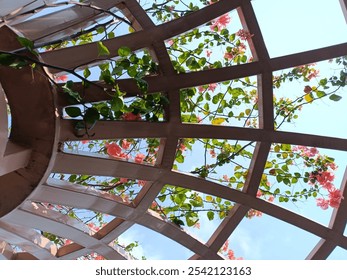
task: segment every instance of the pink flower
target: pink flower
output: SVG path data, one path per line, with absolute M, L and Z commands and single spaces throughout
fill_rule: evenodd
M 114 143 L 108 144 L 107 142 L 106 146 L 107 150 L 107 154 L 113 157 L 120 157 L 121 153 L 121 151 L 122 151 L 120 146 Z
M 263 195 L 262 191 L 258 189 L 256 196 L 258 198 L 262 196 Z
M 216 153 L 215 153 L 214 149 L 211 149 L 209 152 L 212 158 L 215 158 L 216 157 Z
M 240 37 L 241 40 L 246 40 L 250 39 L 253 35 L 254 34 L 250 34 L 250 32 L 243 29 L 240 29 L 237 33 L 236 31 L 236 35 Z
M 170 47 L 171 46 L 174 44 L 174 41 L 172 40 L 168 40 L 167 43 Z
M 66 75 L 60 75 L 62 76 L 58 76 L 53 79 L 57 82 L 66 82 L 68 78 L 68 76 Z
M 182 143 L 180 143 L 179 145 L 179 149 L 182 153 L 183 152 L 187 149 L 185 145 Z
M 270 197 L 269 195 L 268 202 L 273 202 L 275 198 L 275 197 L 271 195 Z
M 229 248 L 227 255 L 228 255 L 228 259 L 231 260 L 235 260 L 234 252 L 230 249 Z
M 230 180 L 228 176 L 227 175 L 223 175 L 223 177 L 222 177 L 225 181 L 229 181 Z
M 122 148 L 126 150 L 129 149 L 129 148 L 131 144 L 131 143 L 124 139 L 122 141 L 122 145 L 121 143 Z
M 336 189 L 332 189 L 334 190 L 329 191 L 329 205 L 334 208 L 338 208 L 343 198 L 340 190 Z
M 82 144 L 86 144 L 90 141 L 88 140 L 82 140 L 81 142 Z
M 307 77 L 308 80 L 312 80 L 310 79 L 315 78 L 319 76 L 319 70 L 317 70 L 313 69 L 309 75 Z
M 209 57 L 211 56 L 212 52 L 212 51 L 207 49 L 206 52 L 206 56 Z
M 143 187 L 146 183 L 147 181 L 142 180 L 138 180 L 138 185 Z
M 203 86 L 198 86 L 198 89 L 199 93 L 203 93 L 205 90 Z
M 231 19 L 229 15 L 230 14 L 224 14 L 216 20 L 213 21 L 211 26 L 210 27 L 211 30 L 213 31 L 218 30 L 216 31 L 220 31 L 224 28 L 230 23 Z
M 126 112 L 128 113 L 124 113 L 122 117 L 125 120 L 132 121 L 141 120 L 141 116 L 140 114 L 136 114 L 136 115 L 131 112 Z
M 146 156 L 144 154 L 140 153 L 136 155 L 134 160 L 135 160 L 136 163 L 140 163 L 141 164 Z
M 226 240 L 222 247 L 222 251 L 226 252 L 228 250 L 229 244 L 229 240 Z
M 128 181 L 128 179 L 126 178 L 120 178 L 119 182 L 122 183 L 127 183 Z
M 227 51 L 224 55 L 224 58 L 228 60 L 229 60 L 233 59 L 234 55 L 232 53 L 228 52 Z
M 324 198 L 320 198 L 316 199 L 317 206 L 322 208 L 323 210 L 327 210 L 329 205 L 329 200 L 323 199 Z
M 216 89 L 217 85 L 216 83 L 212 83 L 214 84 L 209 84 L 208 86 L 208 90 L 212 91 L 212 92 Z

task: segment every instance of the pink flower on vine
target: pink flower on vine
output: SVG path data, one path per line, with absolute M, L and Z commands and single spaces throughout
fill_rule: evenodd
M 235 260 L 235 256 L 233 251 L 230 249 L 229 248 L 227 255 L 228 255 L 228 259 L 231 260 Z
M 122 150 L 121 147 L 115 143 L 106 143 L 105 147 L 106 147 L 107 154 L 113 157 L 120 157 L 122 153 L 121 154 Z
M 90 141 L 88 140 L 82 140 L 81 142 L 82 144 L 86 144 Z
M 229 60 L 233 59 L 234 55 L 232 53 L 228 52 L 227 51 L 224 55 L 224 58 L 228 60 Z
M 68 76 L 66 75 L 60 75 L 62 76 L 57 76 L 54 78 L 55 82 L 66 82 L 68 80 Z
M 167 44 L 171 47 L 174 43 L 175 42 L 171 39 L 167 41 Z
M 135 157 L 134 161 L 137 163 L 141 164 L 142 162 L 143 164 L 143 161 L 146 156 L 144 154 L 140 153 L 138 153 Z
M 225 181 L 229 182 L 230 179 L 229 178 L 227 175 L 223 175 L 223 177 L 222 177 Z
M 341 191 L 337 189 L 334 189 L 329 191 L 329 205 L 334 208 L 338 208 L 343 198 Z
M 221 250 L 225 252 L 228 250 L 229 244 L 229 240 L 226 240 L 224 244 L 223 245 Z
M 131 144 L 131 142 L 126 141 L 128 140 L 123 139 L 122 142 L 121 147 L 122 145 L 122 148 L 126 150 L 129 149 L 129 148 Z
M 329 206 L 329 200 L 322 198 L 318 198 L 317 200 L 316 198 L 316 203 L 319 208 L 320 206 L 323 210 L 327 210 Z
M 254 35 L 252 34 L 248 31 L 243 29 L 240 29 L 237 33 L 236 31 L 236 35 L 240 37 L 241 40 L 245 40 L 245 41 L 249 39 Z
M 230 23 L 231 19 L 229 15 L 230 14 L 224 14 L 217 19 L 213 21 L 211 26 L 210 27 L 211 30 L 213 31 L 218 30 L 216 31 L 220 31 L 224 28 Z
M 142 187 L 146 184 L 147 181 L 142 180 L 138 180 L 138 185 Z
M 215 150 L 213 149 L 212 148 L 209 152 L 212 158 L 215 158 L 216 156 Z M 225 174 L 224 176 L 226 176 Z
M 198 86 L 198 91 L 199 93 L 203 93 L 205 90 L 203 86 Z
M 126 112 L 128 113 L 124 113 L 122 117 L 125 120 L 132 121 L 141 120 L 141 115 L 139 114 L 135 114 L 131 112 Z
M 258 198 L 262 196 L 263 195 L 262 191 L 258 189 L 256 196 Z
M 213 91 L 211 92 L 215 91 L 215 90 L 217 86 L 217 84 L 215 83 L 210 84 L 208 86 L 208 90 Z
M 211 56 L 212 52 L 212 51 L 207 49 L 206 52 L 206 56 L 209 57 Z
M 128 179 L 126 178 L 120 178 L 119 182 L 122 183 L 127 183 L 128 181 Z
M 310 79 L 315 78 L 319 76 L 319 70 L 313 69 L 307 77 L 308 80 L 312 80 Z

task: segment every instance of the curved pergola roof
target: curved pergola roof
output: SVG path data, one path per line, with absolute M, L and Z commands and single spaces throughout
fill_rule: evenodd
M 167 121 L 155 123 L 148 122 L 98 121 L 91 136 L 76 137 L 72 120 L 60 118 L 60 114 L 67 103 L 58 93 L 62 88 L 53 86 L 45 76 L 27 69 L 17 70 L 0 67 L 0 98 L 1 125 L 0 162 L 0 259 L 73 259 L 94 252 L 108 259 L 126 259 L 130 256 L 123 250 L 108 244 L 134 225 L 138 224 L 171 238 L 194 253 L 190 259 L 222 259 L 218 252 L 224 243 L 235 230 L 250 209 L 255 209 L 300 228 L 321 238 L 306 259 L 326 259 L 337 246 L 347 250 L 347 238 L 344 234 L 347 218 L 347 200 L 343 200 L 339 208 L 334 210 L 329 225 L 325 226 L 307 218 L 260 199 L 256 195 L 272 143 L 284 143 L 347 151 L 347 140 L 338 138 L 274 130 L 272 75 L 274 71 L 337 57 L 347 55 L 347 43 L 276 58 L 270 58 L 250 0 L 223 0 L 186 16 L 160 25 L 155 25 L 137 0 L 99 0 L 91 1 L 98 9 L 74 5 L 54 13 L 40 13 L 35 18 L 30 16 L 49 7 L 55 1 L 9 0 L 0 2 L 0 50 L 11 52 L 21 48 L 16 38 L 18 34 L 28 38 L 38 45 L 67 38 L 76 33 L 109 16 L 105 11 L 121 11 L 137 32 L 104 41 L 113 58 L 119 46 L 127 46 L 134 51 L 147 48 L 159 65 L 160 75 L 146 78 L 149 85 L 149 92 L 162 92 L 167 94 L 170 104 L 166 110 Z M 173 68 L 164 41 L 208 22 L 234 9 L 238 12 L 244 29 L 255 35 L 248 41 L 254 59 L 252 63 L 177 75 Z M 256 75 L 258 79 L 259 109 L 259 129 L 181 123 L 179 89 Z M 172 170 L 178 141 L 183 138 L 209 138 L 254 141 L 256 145 L 244 188 L 240 191 Z M 210 237 L 206 243 L 200 241 L 148 208 L 166 184 L 175 185 L 235 202 L 235 206 Z M 154 166 L 143 165 L 84 152 L 68 152 L 61 148 L 65 141 L 97 140 L 116 138 L 161 138 L 159 155 Z M 122 198 L 82 186 L 51 178 L 50 173 L 84 174 L 130 178 L 148 181 L 133 202 L 126 203 Z M 63 69 L 73 69 L 94 63 L 99 54 L 95 43 L 40 53 L 40 59 L 47 67 L 42 70 L 51 75 L 60 74 Z M 107 214 L 114 217 L 99 231 L 91 233 L 79 222 L 68 216 L 45 208 L 42 203 L 69 206 Z M 99 87 L 92 85 L 86 90 L 85 97 L 88 102 L 107 100 L 109 96 Z M 44 231 L 75 242 L 59 248 L 40 233 Z M 137 93 L 138 88 L 131 79 L 119 80 L 119 87 L 130 95 Z M 6 136 L 8 127 L 6 101 L 11 109 L 12 125 L 10 137 Z M 340 188 L 347 198 L 347 175 L 345 175 Z M 22 249 L 18 253 L 13 247 Z M 35 83 L 30 82 L 33 74 Z

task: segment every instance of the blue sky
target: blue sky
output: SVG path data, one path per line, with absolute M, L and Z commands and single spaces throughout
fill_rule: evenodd
M 270 56 L 275 57 L 346 42 L 347 38 L 347 25 L 343 16 L 339 0 L 320 1 L 305 0 L 280 1 L 276 0 L 254 0 L 253 4 Z M 230 239 L 230 248 L 234 249 L 235 255 L 249 260 L 256 259 L 304 259 L 320 239 L 310 234 L 269 216 L 263 214 L 263 217 L 243 220 Z M 319 102 L 311 104 L 304 108 L 296 125 L 288 126 L 282 130 L 294 131 L 333 136 L 343 138 L 347 137 L 347 127 L 342 126 L 347 122 L 347 114 L 344 114 L 347 103 L 346 89 L 339 94 L 344 96 L 340 102 Z M 141 244 L 134 252 L 139 256 L 144 255 L 149 259 L 182 259 L 190 257 L 192 253 L 165 237 L 139 226 L 135 226 L 119 239 L 125 243 L 136 240 Z M 324 211 L 318 208 L 313 200 L 303 203 L 280 205 L 297 213 L 316 220 L 324 225 L 328 224 L 332 211 L 328 210 Z M 191 234 L 196 236 L 205 242 L 221 221 L 201 221 L 201 228 L 191 230 Z M 335 184 L 339 186 L 344 172 L 346 153 L 337 151 L 319 150 L 324 153 L 335 158 L 339 168 L 336 174 Z M 347 251 L 337 248 L 328 259 L 347 259 Z M 283 88 L 293 92 L 302 91 L 304 84 L 291 84 Z M 334 70 L 330 64 L 324 62 L 321 66 L 322 77 L 326 73 L 331 74 Z M 237 13 L 232 13 L 232 17 L 236 17 Z M 187 161 L 188 166 L 194 163 Z M 193 153 L 190 158 L 195 158 Z

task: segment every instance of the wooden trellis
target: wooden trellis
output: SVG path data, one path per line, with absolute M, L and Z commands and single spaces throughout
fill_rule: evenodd
M 29 38 L 38 45 L 65 38 L 109 16 L 104 10 L 119 11 L 131 22 L 137 32 L 104 41 L 113 58 L 119 46 L 127 46 L 133 50 L 147 48 L 158 63 L 160 70 L 160 75 L 147 78 L 150 92 L 166 92 L 170 102 L 167 112 L 168 118 L 165 122 L 151 123 L 147 122 L 99 121 L 93 129 L 93 136 L 77 138 L 72 121 L 58 116 L 67 101 L 57 94 L 61 88 L 54 88 L 43 73 L 26 69 L 18 70 L 0 67 L 0 192 L 0 259 L 73 259 L 94 252 L 108 259 L 125 259 L 129 257 L 123 250 L 108 245 L 132 226 L 138 224 L 153 230 L 170 238 L 193 252 L 191 259 L 222 259 L 218 251 L 244 218 L 249 209 L 255 209 L 300 228 L 321 238 L 306 259 L 326 259 L 337 246 L 347 249 L 347 238 L 344 234 L 347 218 L 347 200 L 343 200 L 339 208 L 334 210 L 329 226 L 324 226 L 314 221 L 257 198 L 256 195 L 272 143 L 285 143 L 347 151 L 347 139 L 304 134 L 274 130 L 273 95 L 272 75 L 274 71 L 337 57 L 347 55 L 347 43 L 271 59 L 264 41 L 250 0 L 223 0 L 179 19 L 156 26 L 136 0 L 95 0 L 90 2 L 101 10 L 73 5 L 63 10 L 30 18 L 32 14 L 47 8 L 54 1 L 30 0 L 2 0 L 0 4 L 0 50 L 13 51 L 22 47 L 15 38 L 19 35 Z M 248 41 L 255 62 L 242 65 L 182 74 L 177 74 L 173 69 L 164 41 L 204 24 L 234 9 L 238 11 L 243 28 L 255 35 Z M 259 129 L 219 126 L 186 124 L 181 122 L 179 89 L 245 77 L 258 76 L 259 112 Z M 224 187 L 218 184 L 172 170 L 178 141 L 183 138 L 210 138 L 255 141 L 256 145 L 244 188 L 240 191 Z M 205 244 L 148 209 L 165 184 L 175 185 L 236 202 L 235 206 Z M 64 141 L 115 138 L 161 138 L 160 155 L 154 166 L 144 165 L 83 153 L 70 153 L 59 148 Z M 51 173 L 87 174 L 138 179 L 148 181 L 134 201 L 127 203 L 120 198 L 82 186 L 50 178 Z M 98 55 L 96 42 L 39 54 L 41 61 L 56 68 L 48 67 L 43 70 L 52 75 L 61 73 L 60 68 L 74 69 L 92 63 Z M 80 223 L 67 216 L 45 208 L 40 202 L 75 207 L 112 215 L 114 219 L 96 233 L 87 232 Z M 85 95 L 88 102 L 104 101 L 110 98 L 99 87 L 89 86 Z M 75 242 L 60 248 L 41 235 L 40 231 L 49 232 Z M 119 80 L 120 87 L 130 95 L 139 91 L 131 79 Z M 11 109 L 12 124 L 10 138 L 8 132 L 6 101 Z M 347 172 L 340 188 L 347 198 Z M 22 252 L 15 252 L 13 246 L 21 248 Z M 343 7 L 347 1 L 341 1 Z

